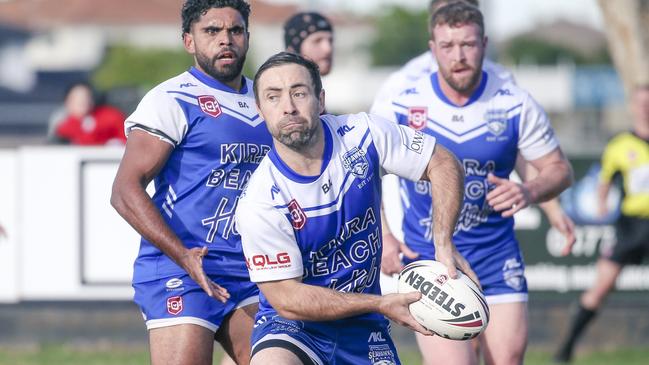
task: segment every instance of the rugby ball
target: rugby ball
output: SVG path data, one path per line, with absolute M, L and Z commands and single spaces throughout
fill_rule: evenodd
M 413 317 L 423 326 L 438 335 L 452 340 L 467 340 L 475 337 L 486 329 L 489 319 L 489 310 L 484 295 L 475 283 L 467 276 L 458 270 L 458 279 L 451 279 L 448 275 L 448 270 L 442 263 L 432 260 L 419 260 L 406 265 L 399 275 L 398 286 L 398 293 L 405 293 L 417 291 L 422 293 L 421 299 L 410 304 L 409 309 Z

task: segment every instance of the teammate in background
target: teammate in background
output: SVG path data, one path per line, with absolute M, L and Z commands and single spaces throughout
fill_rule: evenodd
M 597 263 L 597 275 L 592 287 L 581 295 L 577 311 L 573 318 L 567 334 L 554 358 L 555 362 L 571 362 L 575 344 L 586 327 L 595 317 L 608 294 L 614 289 L 616 280 L 626 264 L 638 264 L 649 255 L 649 85 L 642 85 L 635 88 L 631 96 L 631 108 L 633 124 L 633 131 L 619 134 L 608 143 L 603 154 L 601 163 L 600 184 L 598 190 L 598 204 L 600 217 L 607 214 L 607 198 L 614 175 L 621 174 L 624 190 L 624 196 L 621 208 L 621 215 L 616 223 L 617 244 L 608 252 L 603 252 Z
M 283 52 L 273 56 L 260 67 L 254 82 L 258 108 L 273 137 L 273 147 L 251 178 L 239 204 L 236 215 L 251 278 L 260 288 L 260 307 L 253 332 L 252 364 L 354 364 L 399 363 L 385 316 L 422 334 L 431 334 L 413 319 L 407 306 L 421 297 L 419 293 L 380 295 L 379 275 L 381 255 L 380 196 L 380 178 L 383 170 L 414 180 L 431 180 L 432 199 L 439 208 L 434 214 L 437 258 L 449 268 L 449 276 L 456 277 L 456 266 L 474 276 L 465 259 L 457 253 L 451 239 L 462 197 L 462 169 L 455 157 L 429 136 L 364 113 L 338 116 L 321 115 L 325 102 L 320 76 L 316 64 L 296 54 Z
M 194 57 L 195 65 L 185 72 L 157 86 L 144 97 L 133 114 L 127 118 L 125 126 L 128 137 L 125 153 L 114 182 L 111 204 L 142 236 L 139 254 L 135 262 L 133 283 L 136 301 L 144 315 L 149 334 L 152 363 L 211 364 L 215 339 L 238 364 L 249 364 L 251 331 L 258 301 L 258 288 L 249 280 L 239 236 L 234 224 L 234 213 L 241 191 L 271 145 L 272 139 L 262 120 L 255 111 L 252 82 L 241 75 L 249 41 L 248 22 L 250 7 L 244 0 L 186 0 L 182 8 L 183 47 Z M 146 194 L 145 187 L 155 178 L 156 191 L 152 199 Z
M 285 22 L 284 27 L 284 38 L 286 51 L 298 54 L 313 61 L 318 65 L 321 76 L 325 76 L 330 73 L 333 62 L 333 28 L 329 20 L 321 14 L 316 12 L 302 12 L 294 15 Z
M 477 8 L 463 2 L 454 2 L 438 9 L 431 18 L 430 27 L 431 38 L 429 45 L 439 64 L 439 71 L 412 84 L 409 90 L 389 103 L 392 109 L 384 114 L 387 118 L 434 136 L 461 159 L 466 174 L 463 205 L 453 239 L 458 249 L 467 259 L 477 274 L 490 307 L 491 317 L 488 328 L 479 338 L 487 364 L 519 364 L 523 362 L 528 330 L 527 309 L 527 287 L 522 256 L 513 231 L 513 215 L 530 204 L 545 201 L 556 196 L 572 183 L 572 170 L 560 148 L 546 114 L 527 92 L 482 67 L 487 42 L 482 14 Z M 436 225 L 429 218 L 431 209 L 436 212 L 440 207 L 430 204 L 428 185 L 421 183 L 414 183 L 402 180 L 404 213 L 403 223 L 405 242 L 410 249 L 419 253 L 419 259 L 432 259 L 436 253 L 432 244 L 437 238 L 431 234 Z M 437 337 L 416 336 L 426 364 L 478 364 L 477 356 L 469 342 L 456 342 Z M 514 168 L 518 152 L 539 171 L 536 177 L 521 184 L 506 179 Z M 383 258 L 397 260 L 398 243 L 387 238 Z
M 380 88 L 375 98 L 370 112 L 381 115 L 390 111 L 390 104 L 394 99 L 407 90 L 418 78 L 425 77 L 438 70 L 437 62 L 432 52 L 428 50 L 411 60 L 398 70 L 390 75 Z M 574 223 L 568 215 L 563 211 L 558 198 L 554 198 L 538 204 L 546 215 L 550 224 L 556 229 L 563 234 L 566 240 L 562 253 L 564 256 L 569 254 L 576 240 L 574 230 Z M 486 58 L 483 63 L 483 69 L 504 80 L 515 83 L 513 75 L 504 67 Z M 539 173 L 519 155 L 516 164 L 516 170 L 522 180 L 526 181 L 534 178 Z M 440 7 L 453 2 L 462 1 L 476 7 L 480 6 L 478 0 L 431 0 L 428 11 L 431 17 Z M 400 261 L 393 261 L 383 268 L 386 274 L 398 272 L 402 266 Z M 418 255 L 402 245 L 403 254 L 407 257 L 414 258 Z

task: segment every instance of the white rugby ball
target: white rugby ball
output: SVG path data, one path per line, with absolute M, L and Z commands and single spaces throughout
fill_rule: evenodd
M 410 304 L 409 309 L 413 317 L 423 326 L 438 335 L 452 340 L 467 340 L 475 337 L 486 329 L 489 319 L 489 309 L 483 294 L 476 284 L 467 276 L 458 270 L 458 279 L 451 279 L 448 275 L 448 270 L 442 263 L 432 260 L 419 260 L 406 265 L 399 275 L 398 286 L 398 293 L 405 293 L 417 291 L 422 293 L 421 299 Z

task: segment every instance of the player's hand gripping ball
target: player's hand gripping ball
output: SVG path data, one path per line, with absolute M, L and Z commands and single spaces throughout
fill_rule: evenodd
M 423 326 L 438 335 L 452 340 L 467 340 L 475 337 L 486 329 L 489 319 L 489 310 L 483 293 L 473 281 L 458 269 L 458 279 L 451 279 L 445 266 L 438 261 L 430 260 L 420 260 L 405 266 L 399 275 L 398 292 L 403 293 L 418 291 L 422 293 L 421 299 L 410 304 L 409 309 L 413 317 Z

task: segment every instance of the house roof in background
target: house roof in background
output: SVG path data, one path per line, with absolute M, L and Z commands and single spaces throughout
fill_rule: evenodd
M 113 0 L 109 1 L 87 0 L 5 0 L 0 2 L 0 22 L 24 28 L 38 30 L 67 25 L 127 25 L 150 24 L 180 24 L 180 12 L 183 0 Z M 291 14 L 300 9 L 294 5 L 287 5 L 273 4 L 260 0 L 249 0 L 252 8 L 251 23 L 275 23 L 282 22 Z

